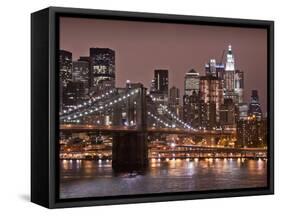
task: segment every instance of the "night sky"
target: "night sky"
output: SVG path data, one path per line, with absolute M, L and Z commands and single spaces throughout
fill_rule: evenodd
M 210 58 L 214 58 L 219 62 L 221 59 L 223 50 L 227 50 L 228 45 L 231 43 L 236 63 L 236 69 L 244 71 L 244 102 L 250 102 L 251 89 L 258 89 L 263 112 L 266 112 L 267 96 L 267 35 L 265 29 L 205 26 L 181 24 L 173 24 L 127 21 L 120 21 L 79 18 L 61 18 L 60 23 L 60 48 L 72 52 L 74 61 L 81 56 L 89 56 L 89 47 L 103 47 L 115 50 L 116 56 L 116 81 L 117 87 L 124 87 L 126 80 L 131 80 L 131 82 L 140 82 L 149 87 L 154 74 L 154 69 L 169 69 L 169 88 L 174 85 L 180 89 L 180 93 L 182 98 L 184 87 L 184 76 L 186 72 L 193 68 L 202 75 L 204 74 L 204 66 Z

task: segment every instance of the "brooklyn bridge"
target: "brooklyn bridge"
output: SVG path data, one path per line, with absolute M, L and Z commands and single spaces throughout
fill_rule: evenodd
M 161 159 L 161 155 L 168 157 L 177 153 L 177 157 L 189 158 L 190 157 L 210 157 L 214 158 L 225 157 L 258 157 L 259 155 L 263 158 L 266 154 L 266 150 L 259 148 L 254 149 L 236 148 L 222 148 L 217 146 L 219 139 L 231 139 L 236 137 L 236 131 L 230 130 L 194 128 L 190 125 L 182 120 L 174 111 L 170 109 L 161 101 L 148 92 L 141 84 L 134 84 L 128 83 L 125 88 L 116 88 L 96 94 L 89 99 L 78 105 L 60 112 L 60 132 L 65 135 L 75 133 L 93 133 L 107 135 L 112 137 L 112 166 L 114 170 L 125 169 L 144 169 L 148 164 L 148 140 L 151 136 L 166 135 L 174 135 L 183 136 L 192 140 L 195 137 L 202 137 L 206 142 L 206 146 L 178 146 L 173 149 L 154 149 L 154 154 Z

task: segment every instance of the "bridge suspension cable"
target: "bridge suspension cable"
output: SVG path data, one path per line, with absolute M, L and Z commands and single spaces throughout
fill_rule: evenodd
M 97 96 L 93 97 L 87 101 L 84 102 L 75 106 L 72 108 L 66 109 L 64 110 L 60 113 L 62 117 L 63 116 L 69 114 L 80 109 L 82 109 L 89 106 L 93 103 L 100 101 L 100 100 L 105 98 L 111 95 L 117 91 L 114 89 L 112 89 L 107 92 L 101 94 Z
M 107 108 L 111 107 L 117 103 L 121 102 L 138 93 L 140 91 L 137 89 L 130 90 L 131 91 L 121 95 L 117 95 L 117 97 L 113 98 L 111 98 L 111 100 L 106 102 L 102 105 L 99 106 L 99 105 L 91 103 L 89 103 L 81 107 L 79 108 L 81 109 L 76 109 L 75 112 L 66 113 L 61 115 L 60 118 L 60 120 L 69 121 L 77 119 L 79 119 L 95 112 L 103 110 L 106 108 Z M 86 108 L 84 109 L 81 108 Z
M 176 120 L 176 122 L 180 123 L 183 127 L 188 129 L 195 130 L 197 129 L 195 129 L 188 124 L 183 121 L 175 114 L 165 106 L 163 104 L 159 103 L 159 105 L 162 109 L 164 111 L 171 117 L 172 117 L 172 119 Z M 154 97 L 154 96 L 149 93 L 148 92 L 148 96 L 152 99 L 153 102 L 158 100 Z

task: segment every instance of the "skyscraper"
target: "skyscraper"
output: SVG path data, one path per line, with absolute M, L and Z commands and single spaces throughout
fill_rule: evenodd
M 89 84 L 89 74 L 90 76 L 89 69 L 89 62 L 87 61 L 77 60 L 79 61 L 73 61 L 72 81 L 76 81 L 77 82 L 79 81 L 84 83 L 86 88 L 88 88 Z
M 221 104 L 220 109 L 220 125 L 225 128 L 231 129 L 235 127 L 235 105 L 232 100 L 233 99 L 225 99 L 223 104 Z
M 248 117 L 248 113 L 249 107 L 247 103 L 240 103 L 238 107 L 239 114 L 238 115 L 238 120 L 246 120 Z
M 249 105 L 249 115 L 254 116 L 255 116 L 257 120 L 261 120 L 262 118 L 262 112 L 261 107 L 259 101 L 258 91 L 256 90 L 252 90 L 251 101 Z
M 225 67 L 224 64 L 220 63 L 217 63 L 215 59 L 210 59 L 208 63 L 206 64 L 205 65 L 205 71 L 206 75 L 210 75 L 214 77 L 221 78 L 222 80 Z
M 60 50 L 59 61 L 60 73 L 59 71 L 60 80 L 63 84 L 64 85 L 71 81 L 72 77 L 72 53 L 68 51 L 64 50 Z
M 190 125 L 195 128 L 201 127 L 205 127 L 207 125 L 205 124 L 204 123 L 204 119 L 206 120 L 202 114 L 206 114 L 206 110 L 203 108 L 206 108 L 205 104 L 201 99 L 199 91 L 200 89 L 199 84 L 200 86 L 200 79 L 198 71 L 197 73 L 194 69 L 190 69 L 185 75 L 184 80 L 184 85 L 183 106 L 183 117 L 184 121 Z
M 235 91 L 235 63 L 234 56 L 232 51 L 232 47 L 233 46 L 229 45 L 226 57 L 226 61 L 224 74 L 223 76 L 224 94 L 224 98 L 232 99 L 235 104 L 239 103 L 238 102 L 238 95 Z
M 179 88 L 177 88 L 174 86 L 170 88 L 169 93 L 169 109 L 179 117 L 182 115 L 182 108 L 180 104 L 180 92 Z
M 64 88 L 63 93 L 63 97 L 62 99 L 64 108 L 72 108 L 76 106 L 85 100 L 85 86 L 83 82 L 77 81 L 69 81 L 66 86 L 62 87 Z
M 107 48 L 90 48 L 90 88 L 94 88 L 98 86 L 102 81 L 113 81 L 115 87 L 115 51 L 111 49 Z
M 169 105 L 179 105 L 180 103 L 180 92 L 179 88 L 177 88 L 174 86 L 170 88 L 169 95 Z
M 207 109 L 208 127 L 212 128 L 216 126 L 219 121 L 219 110 L 220 106 L 223 102 L 223 95 L 222 80 L 218 78 L 211 76 L 202 76 L 204 77 L 200 77 L 200 91 L 202 100 L 207 104 Z
M 155 92 L 157 93 L 164 94 L 168 95 L 168 70 L 164 69 L 158 69 L 154 71 L 154 84 Z
M 266 142 L 266 134 L 263 129 L 263 122 L 259 120 L 258 120 L 256 116 L 247 116 L 249 117 L 245 120 L 238 120 L 237 125 L 237 146 L 242 147 L 263 147 Z
M 193 90 L 192 95 L 184 95 L 183 98 L 183 118 L 184 122 L 185 122 L 194 128 L 205 128 L 208 126 L 207 111 L 207 104 L 202 100 L 199 92 L 194 91 Z
M 234 56 L 232 51 L 232 47 L 230 44 L 228 47 L 228 51 L 226 56 L 226 60 L 225 71 L 235 71 L 235 63 Z
M 158 107 L 157 111 L 160 115 L 164 114 L 164 109 L 167 108 L 168 104 L 168 88 L 169 84 L 168 79 L 168 70 L 164 69 L 158 69 L 154 70 L 154 78 L 152 82 L 151 90 L 150 94 L 151 93 L 156 100 L 153 102 L 163 105 Z
M 184 83 L 184 95 L 191 96 L 193 93 L 194 90 L 197 94 L 199 91 L 199 86 L 200 80 L 199 73 L 197 72 L 193 69 L 192 69 L 185 74 Z
M 244 99 L 243 96 L 244 98 L 244 72 L 239 70 L 237 70 L 235 71 L 234 82 L 235 82 L 234 87 L 234 91 L 236 95 L 237 93 L 238 101 L 236 102 L 240 103 L 243 103 Z
M 64 100 L 63 96 L 64 97 L 65 96 L 64 92 L 68 83 L 71 82 L 72 76 L 72 53 L 68 51 L 64 50 L 60 50 L 59 55 L 59 70 L 60 84 L 59 88 L 60 102 L 60 111 L 62 111 L 64 106 L 63 102 Z

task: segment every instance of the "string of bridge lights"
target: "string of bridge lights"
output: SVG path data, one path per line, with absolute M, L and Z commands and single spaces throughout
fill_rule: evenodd
M 162 104 L 160 104 L 161 108 L 164 108 L 162 109 L 166 112 L 174 119 L 178 122 L 182 124 L 184 127 L 185 128 L 191 129 L 192 130 L 196 130 L 191 127 L 191 126 L 184 122 L 180 119 L 174 114 L 172 114 L 174 113 L 167 108 L 167 107 Z M 148 92 L 148 95 L 151 97 L 152 101 L 156 101 L 157 99 L 154 97 Z
M 106 108 L 113 106 L 113 105 L 122 101 L 138 93 L 138 91 L 140 90 L 136 89 L 128 93 L 113 100 L 108 103 L 104 104 L 103 106 L 95 107 L 89 107 L 89 110 L 87 111 L 81 111 L 74 114 L 67 114 L 60 117 L 61 120 L 64 120 L 64 122 L 73 121 L 75 122 L 75 119 L 84 117 L 85 116 L 93 113 L 94 112 L 100 111 Z
M 93 102 L 96 102 L 101 99 L 106 97 L 115 92 L 114 90 L 111 90 L 99 96 L 94 97 L 89 100 L 88 101 L 78 105 L 72 109 L 64 110 L 63 113 L 60 118 L 66 122 L 70 121 L 79 123 L 81 121 L 80 120 L 76 118 L 81 118 L 88 115 L 93 113 L 94 112 L 100 111 L 104 109 L 105 108 L 110 107 L 117 103 L 122 101 L 132 96 L 137 93 L 138 93 L 138 89 L 136 89 L 118 98 L 113 100 L 110 102 L 98 107 L 89 107 L 87 106 L 91 106 Z M 172 111 L 168 110 L 163 104 L 159 104 L 163 109 L 165 111 L 174 119 L 178 122 L 180 123 L 186 128 L 190 129 L 195 130 L 187 124 L 181 120 L 175 115 L 174 115 Z M 148 112 L 149 117 L 150 116 L 167 127 L 173 128 L 177 127 L 175 125 L 171 125 L 161 119 L 155 115 L 151 114 L 153 113 Z M 81 111 L 79 112 L 78 110 L 83 108 L 86 107 L 91 110 L 85 111 Z M 154 97 L 148 92 L 148 94 L 152 99 L 154 101 L 158 100 Z M 74 111 L 78 111 L 78 114 L 77 112 L 71 115 L 70 113 Z
M 178 122 L 180 123 L 185 127 L 189 129 L 191 129 L 191 127 L 180 119 L 175 115 L 171 112 L 173 111 L 171 111 L 166 107 L 164 105 L 160 104 L 160 105 L 163 109 L 165 111 L 174 119 Z
M 172 128 L 173 126 L 164 121 L 155 115 L 150 112 L 146 113 L 151 117 L 155 119 L 157 121 L 161 123 L 167 127 Z
M 105 93 L 95 97 L 93 97 L 87 101 L 83 102 L 85 103 L 79 104 L 73 108 L 70 108 L 66 110 L 63 110 L 61 115 L 66 115 L 70 113 L 79 109 L 81 109 L 92 104 L 94 102 L 96 102 L 114 93 L 116 91 L 112 89 L 112 90 L 109 91 Z

